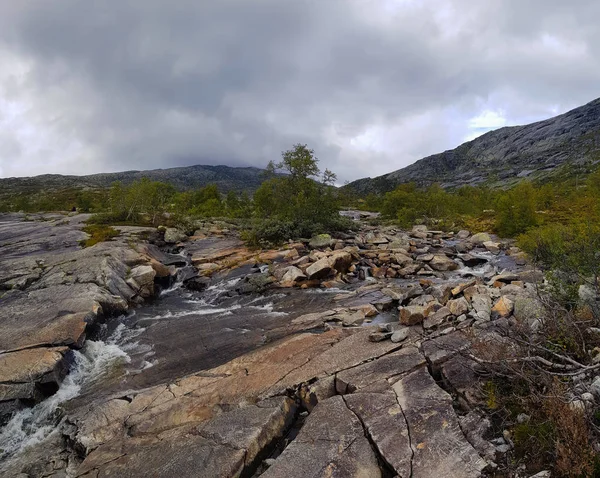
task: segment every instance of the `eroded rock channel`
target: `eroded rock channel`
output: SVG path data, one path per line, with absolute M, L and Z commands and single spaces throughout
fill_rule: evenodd
M 248 251 L 233 232 L 206 227 L 183 243 L 164 245 L 163 238 L 144 228 L 123 227 L 116 240 L 81 249 L 83 216 L 40 216 L 27 221 L 20 215 L 1 216 L 0 389 L 2 476 L 94 477 L 109 476 L 289 477 L 293 476 L 388 477 L 477 477 L 492 474 L 507 445 L 493 433 L 482 409 L 481 378 L 465 350 L 493 339 L 514 320 L 531 320 L 535 272 L 528 270 L 518 250 L 482 234 L 446 234 L 421 227 L 408 231 L 364 227 L 358 233 L 291 244 L 277 251 Z

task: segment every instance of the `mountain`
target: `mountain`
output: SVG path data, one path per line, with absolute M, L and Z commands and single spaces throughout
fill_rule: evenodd
M 344 186 L 360 194 L 387 192 L 403 183 L 414 182 L 421 186 L 437 183 L 446 188 L 486 183 L 492 186 L 509 186 L 522 178 L 541 179 L 569 170 L 587 171 L 600 160 L 600 98 L 585 105 L 550 119 L 523 126 L 504 127 L 487 133 L 452 150 L 426 157 L 409 166 L 378 177 L 361 179 Z
M 33 192 L 64 189 L 69 188 L 106 188 L 116 181 L 120 181 L 126 185 L 145 176 L 151 180 L 172 183 L 178 190 L 184 190 L 202 187 L 212 183 L 216 184 L 221 192 L 225 193 L 231 190 L 253 192 L 263 181 L 263 169 L 252 167 L 238 167 L 196 165 L 195 166 L 181 167 L 143 171 L 131 171 L 112 173 L 105 173 L 81 176 L 50 174 L 32 177 L 0 179 L 0 196 L 5 196 L 15 193 Z

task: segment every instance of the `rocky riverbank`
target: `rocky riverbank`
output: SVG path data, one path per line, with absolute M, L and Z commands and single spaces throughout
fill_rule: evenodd
M 501 338 L 503 329 L 521 322 L 534 323 L 539 313 L 532 284 L 541 277 L 528 268 L 520 251 L 485 234 L 448 234 L 419 226 L 408 232 L 390 228 L 364 228 L 355 234 L 318 237 L 269 251 L 248 251 L 232 232 L 207 228 L 186 239 L 167 230 L 167 240 L 186 240 L 169 246 L 182 254 L 167 254 L 145 240 L 150 231 L 139 228 L 122 228 L 119 238 L 81 250 L 81 216 L 55 216 L 30 222 L 14 216 L 0 219 L 2 259 L 0 318 L 3 334 L 1 361 L 16 366 L 0 366 L 5 393 L 1 402 L 6 414 L 56 391 L 68 367 L 70 353 L 83 345 L 85 335 L 112 314 L 123 314 L 157 292 L 156 282 L 168 285 L 177 275 L 187 291 L 167 312 L 160 308 L 169 303 L 168 295 L 149 308 L 141 307 L 125 324 L 140 331 L 135 342 L 152 348 L 153 366 L 135 374 L 106 377 L 81 396 L 62 405 L 60 423 L 43 440 L 7 460 L 2 470 L 6 476 L 249 476 L 422 476 L 474 477 L 492 473 L 511 445 L 510 439 L 494 433 L 484 412 L 485 399 L 477 366 L 463 351 Z M 36 370 L 20 375 L 23 362 L 14 354 L 33 353 Z

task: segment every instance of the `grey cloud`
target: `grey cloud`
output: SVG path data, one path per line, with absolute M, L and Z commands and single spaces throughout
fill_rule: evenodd
M 262 165 L 296 142 L 305 142 L 315 149 L 322 165 L 338 171 L 341 180 L 377 175 L 406 165 L 420 157 L 459 145 L 469 133 L 469 120 L 486 110 L 503 111 L 511 124 L 536 120 L 581 104 L 598 96 L 600 35 L 595 27 L 600 8 L 595 1 L 574 0 L 567 5 L 560 0 L 494 0 L 479 2 L 460 0 L 366 2 L 362 0 L 341 0 L 284 2 L 277 0 L 162 1 L 156 0 L 101 1 L 56 0 L 52 2 L 6 2 L 0 6 L 0 50 L 10 61 L 25 65 L 19 77 L 0 69 L 0 111 L 5 102 L 26 106 L 10 127 L 13 137 L 0 136 L 0 175 L 25 175 L 52 171 L 77 173 L 196 164 Z M 379 10 L 383 4 L 393 7 L 388 11 Z M 21 144 L 26 139 L 40 145 Z

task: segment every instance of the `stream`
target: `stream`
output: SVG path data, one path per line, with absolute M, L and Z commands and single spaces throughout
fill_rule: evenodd
M 258 271 L 243 267 L 227 274 L 213 278 L 206 290 L 199 292 L 186 290 L 178 280 L 169 288 L 162 291 L 157 299 L 122 316 L 113 318 L 97 327 L 80 350 L 72 351 L 72 365 L 69 373 L 55 394 L 32 407 L 18 411 L 0 431 L 0 460 L 5 460 L 32 445 L 40 443 L 56 429 L 65 414 L 103 396 L 113 396 L 171 381 L 187 374 L 214 367 L 286 335 L 285 326 L 294 318 L 306 313 L 322 311 L 338 306 L 332 298 L 344 291 L 340 289 L 275 289 L 264 293 L 240 294 L 235 290 L 246 275 Z M 449 274 L 450 280 L 471 277 L 486 277 L 515 265 L 511 258 L 502 254 L 495 256 L 487 252 L 475 252 L 470 255 L 488 261 L 475 267 L 464 266 Z M 377 318 L 375 322 L 397 321 L 397 313 L 390 311 Z M 348 285 L 346 289 L 354 289 L 377 279 L 369 278 L 354 285 Z M 396 278 L 398 284 L 415 282 Z

